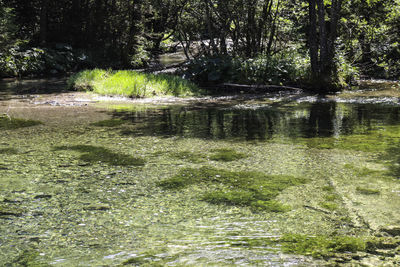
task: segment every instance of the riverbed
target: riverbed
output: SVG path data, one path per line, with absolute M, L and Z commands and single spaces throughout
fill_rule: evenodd
M 12 93 L 10 82 L 1 92 L 0 100 L 0 262 L 6 266 L 221 266 L 260 266 L 383 265 L 394 266 L 400 264 L 400 180 L 400 109 L 398 96 L 393 93 L 382 96 L 374 92 L 387 89 L 372 85 L 366 90 L 324 97 L 297 92 L 279 92 L 262 94 L 196 98 L 159 98 L 134 100 L 58 90 L 58 81 L 44 83 L 48 89 L 41 91 L 41 81 L 33 86 L 22 86 L 18 94 Z M 351 244 L 342 250 L 329 247 L 325 252 L 303 240 L 320 240 L 321 246 L 328 240 L 343 240 L 347 238 Z M 362 241 L 367 247 L 352 245 Z M 311 249 L 298 249 L 307 245 Z

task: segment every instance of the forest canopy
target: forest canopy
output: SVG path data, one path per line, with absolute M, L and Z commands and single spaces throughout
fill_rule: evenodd
M 78 0 L 36 0 L 30 1 L 0 0 L 0 76 L 46 75 L 97 67 L 120 69 L 143 68 L 155 61 L 157 55 L 182 47 L 186 55 L 192 62 L 189 66 L 191 78 L 210 81 L 243 81 L 261 83 L 305 84 L 318 88 L 337 88 L 345 86 L 360 76 L 376 78 L 400 79 L 400 0 L 232 0 Z

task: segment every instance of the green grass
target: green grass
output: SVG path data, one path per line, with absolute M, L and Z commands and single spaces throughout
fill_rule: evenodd
M 235 172 L 207 167 L 203 167 L 198 169 L 190 168 L 183 169 L 176 175 L 159 183 L 160 186 L 166 189 L 179 189 L 196 184 L 213 184 L 217 188 L 203 193 L 202 200 L 215 204 L 219 204 L 243 206 L 247 206 L 256 211 L 283 212 L 290 209 L 287 205 L 283 205 L 273 199 L 278 196 L 280 192 L 289 187 L 299 185 L 305 183 L 306 179 L 282 175 L 268 175 L 258 172 Z
M 127 97 L 148 97 L 160 95 L 167 95 L 182 96 L 195 95 L 200 93 L 200 89 L 193 83 L 180 77 L 166 74 L 156 74 L 139 73 L 134 71 L 124 70 L 116 71 L 96 69 L 92 70 L 85 70 L 74 75 L 68 80 L 68 89 L 91 91 L 103 95 L 119 95 Z

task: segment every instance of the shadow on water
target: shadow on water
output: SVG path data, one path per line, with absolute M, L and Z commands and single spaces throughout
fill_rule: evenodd
M 66 92 L 67 78 L 49 78 L 47 79 L 24 79 L 20 80 L 16 79 L 8 79 L 0 80 L 0 100 L 4 100 L 8 99 L 14 95 L 35 94 L 48 94 L 55 93 Z
M 56 151 L 65 150 L 69 150 L 76 151 L 81 153 L 80 160 L 90 163 L 97 163 L 102 162 L 110 165 L 117 166 L 141 166 L 145 165 L 145 160 L 140 158 L 133 157 L 129 155 L 123 154 L 118 154 L 111 151 L 105 148 L 97 146 L 83 145 L 76 145 L 72 146 L 58 146 L 53 149 Z
M 274 105 L 258 105 L 242 107 L 240 105 L 232 106 L 196 108 L 190 107 L 170 107 L 159 109 L 136 112 L 118 111 L 113 112 L 113 117 L 135 125 L 134 130 L 127 128 L 121 132 L 126 135 L 168 136 L 189 137 L 207 139 L 223 139 L 256 140 L 262 141 L 271 139 L 275 137 L 303 138 L 326 137 L 336 137 L 355 133 L 362 134 L 367 133 L 374 128 L 386 125 L 395 125 L 400 122 L 399 107 L 391 105 L 367 104 L 348 104 L 331 102 L 299 103 L 294 106 Z

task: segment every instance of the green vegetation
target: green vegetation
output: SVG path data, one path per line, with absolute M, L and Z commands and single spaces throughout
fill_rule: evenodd
M 0 129 L 9 130 L 27 127 L 35 126 L 43 123 L 33 120 L 22 119 L 16 118 L 12 118 L 5 116 L 0 116 Z
M 226 149 L 222 148 L 224 149 L 217 149 L 212 151 L 216 154 L 214 154 L 211 156 L 210 157 L 211 160 L 218 161 L 222 161 L 226 162 L 233 161 L 245 158 L 247 157 L 247 155 L 243 153 L 240 153 L 232 149 Z
M 338 205 L 336 203 L 332 202 L 324 202 L 320 203 L 320 206 L 328 210 L 333 211 L 337 210 L 338 209 Z
M 301 55 L 294 53 L 282 53 L 272 56 L 260 55 L 259 57 L 250 59 L 235 57 L 204 57 L 198 58 L 190 62 L 184 74 L 201 84 L 214 83 L 227 83 L 250 84 L 271 84 L 276 85 L 291 84 L 295 84 L 299 85 L 305 82 L 309 74 L 309 69 L 307 60 Z
M 145 160 L 127 155 L 115 153 L 103 147 L 94 146 L 86 145 L 76 145 L 74 146 L 61 146 L 55 147 L 55 150 L 68 150 L 77 151 L 83 153 L 80 157 L 80 160 L 91 163 L 105 163 L 110 165 L 119 166 L 142 166 L 145 164 Z
M 189 81 L 183 79 L 177 76 L 162 74 L 157 75 L 151 74 L 141 73 L 133 71 L 116 71 L 95 69 L 93 70 L 85 70 L 74 75 L 69 79 L 68 84 L 70 89 L 80 89 L 92 91 L 99 94 L 106 95 L 119 95 L 127 97 L 149 97 L 159 95 L 164 95 L 185 96 L 197 94 L 201 91 L 196 85 Z
M 188 151 L 181 151 L 179 152 L 175 152 L 171 153 L 171 156 L 175 158 L 188 161 L 194 163 L 200 163 L 205 161 L 206 157 L 206 155 L 205 154 Z
M 120 119 L 108 119 L 110 120 L 105 120 L 93 123 L 92 123 L 89 125 L 100 127 L 114 127 L 122 125 L 128 122 Z
M 361 194 L 368 195 L 378 195 L 380 194 L 380 190 L 376 189 L 361 187 L 360 186 L 356 188 L 356 191 Z
M 207 167 L 203 167 L 198 169 L 187 168 L 182 170 L 176 175 L 159 183 L 160 186 L 166 189 L 180 189 L 195 184 L 212 184 L 219 188 L 205 193 L 201 199 L 214 204 L 222 204 L 244 206 L 248 206 L 255 210 L 260 210 L 276 212 L 288 211 L 289 207 L 281 204 L 273 200 L 280 192 L 289 187 L 303 184 L 307 181 L 302 178 L 298 178 L 290 176 L 276 175 L 268 175 L 258 172 L 237 172 L 229 171 Z
M 288 253 L 292 253 L 304 255 L 310 255 L 316 258 L 325 257 L 331 257 L 340 252 L 350 252 L 354 253 L 360 251 L 366 251 L 367 247 L 367 243 L 364 239 L 355 237 L 347 236 L 335 236 L 331 237 L 327 236 L 310 236 L 294 234 L 286 234 L 281 237 L 280 241 L 282 245 L 283 251 Z
M 18 150 L 17 150 L 13 148 L 0 148 L 0 154 L 12 155 L 17 154 L 18 154 Z
M 361 238 L 350 236 L 336 236 L 314 235 L 316 236 L 297 234 L 285 234 L 278 238 L 244 239 L 242 244 L 238 243 L 236 245 L 253 247 L 266 246 L 270 247 L 277 244 L 281 245 L 282 251 L 286 253 L 311 256 L 315 258 L 329 258 L 338 256 L 341 253 L 349 253 L 364 252 L 376 243 L 377 241 L 372 238 Z

